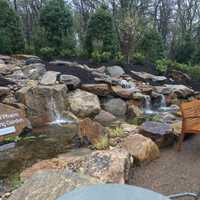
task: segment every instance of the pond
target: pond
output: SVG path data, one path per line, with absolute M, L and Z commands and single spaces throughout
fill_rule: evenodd
M 37 128 L 27 135 L 19 139 L 18 143 L 9 143 L 9 147 L 14 147 L 6 150 L 7 146 L 1 146 L 0 151 L 0 197 L 3 192 L 7 191 L 13 187 L 13 182 L 16 182 L 17 176 L 19 177 L 19 173 L 24 169 L 41 160 L 48 159 L 55 157 L 59 154 L 67 152 L 73 148 L 77 148 L 79 144 L 77 137 L 78 126 L 74 122 L 69 124 L 52 124 Z M 5 150 L 2 149 L 5 147 Z

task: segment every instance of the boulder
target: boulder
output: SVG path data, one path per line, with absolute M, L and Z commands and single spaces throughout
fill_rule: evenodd
M 22 68 L 23 72 L 27 78 L 34 80 L 39 80 L 44 74 L 46 72 L 45 65 L 40 63 L 33 63 L 35 64 L 30 64 L 25 66 Z
M 140 161 L 142 162 L 145 161 L 151 161 L 156 159 L 159 158 L 160 152 L 158 146 L 149 138 L 143 136 L 139 134 L 135 134 L 127 137 L 123 143 L 121 145 L 122 148 L 127 150 L 130 154 Z
M 31 178 L 24 182 L 24 184 L 14 192 L 8 200 L 55 200 L 59 197 L 63 195 L 65 193 L 75 189 L 75 188 L 80 187 L 101 183 L 97 180 L 96 179 L 78 174 L 65 170 L 46 170 L 37 173 L 32 176 Z
M 133 94 L 134 93 L 139 91 L 138 89 L 134 87 L 132 88 L 123 88 L 119 85 L 115 86 L 111 86 L 113 93 L 122 98 L 127 99 L 131 99 Z
M 0 64 L 5 64 L 4 60 L 0 59 Z
M 149 137 L 159 145 L 159 147 L 165 147 L 170 145 L 174 143 L 175 141 L 175 134 L 174 136 L 173 131 L 170 125 L 166 123 L 163 123 L 151 121 L 145 121 L 140 127 L 140 133 L 147 137 Z
M 136 117 L 141 117 L 139 116 L 143 115 L 143 111 L 139 108 L 139 106 L 133 104 L 131 100 L 128 104 L 128 106 L 127 115 L 128 119 Z
M 185 98 L 194 94 L 194 90 L 191 89 L 184 85 L 171 85 L 167 84 L 164 86 L 159 86 L 155 87 L 156 91 L 161 94 L 167 95 L 171 94 L 175 94 L 179 97 L 181 98 Z
M 54 60 L 56 61 L 52 61 L 48 64 L 55 65 L 59 65 L 67 67 L 78 67 L 84 69 L 85 67 L 84 66 L 79 64 L 76 62 L 65 61 L 59 60 Z
M 76 159 L 76 155 L 73 159 L 72 157 L 70 162 L 68 162 L 68 167 L 75 172 L 80 172 L 98 179 L 103 182 L 108 183 L 112 183 L 123 184 L 128 182 L 129 180 L 129 175 L 131 171 L 133 166 L 133 161 L 134 163 L 132 156 L 126 151 L 122 149 L 113 149 L 111 150 L 97 151 L 93 151 L 93 152 L 83 157 Z
M 112 149 L 114 150 L 97 151 L 93 152 L 85 158 L 82 164 L 81 163 L 81 168 L 84 174 L 86 174 L 98 179 L 104 182 L 109 183 L 126 184 L 129 180 L 129 176 L 132 169 L 133 163 L 133 159 L 131 155 L 126 151 L 121 149 Z
M 125 75 L 125 72 L 122 67 L 118 66 L 110 66 L 112 67 L 107 67 L 107 69 L 106 69 L 108 74 L 112 77 L 119 77 L 123 75 L 124 73 Z
M 9 66 L 5 64 L 0 64 L 0 74 L 3 75 L 7 75 L 11 73 L 11 70 Z
M 87 118 L 83 120 L 80 120 L 79 125 L 79 137 L 80 137 L 82 142 L 87 144 L 90 143 L 94 145 L 100 143 L 102 138 L 107 137 L 107 132 L 106 128 L 104 128 L 100 123 L 90 120 L 92 119 Z
M 107 84 L 101 83 L 103 84 L 83 84 L 81 85 L 81 89 L 86 91 L 90 92 L 99 96 L 106 96 L 112 94 L 112 91 L 109 85 Z
M 101 110 L 101 112 L 97 115 L 96 115 L 94 119 L 98 122 L 104 126 L 108 126 L 111 125 L 115 120 L 116 122 L 116 117 L 112 114 L 103 110 Z
M 8 87 L 1 87 L 0 85 L 0 97 L 4 96 L 9 94 L 10 90 Z
M 135 78 L 142 81 L 146 81 L 159 82 L 163 82 L 167 80 L 168 79 L 164 76 L 158 76 L 150 74 L 145 72 L 141 72 L 131 71 L 131 72 L 134 77 Z
M 191 77 L 187 74 L 183 72 L 176 70 L 171 70 L 168 74 L 169 78 L 170 77 L 177 82 L 182 82 L 186 83 L 190 81 L 191 81 Z
M 61 75 L 60 78 L 60 83 L 61 83 L 65 84 L 68 88 L 69 89 L 73 90 L 79 88 L 80 84 L 81 84 L 81 80 L 77 77 L 72 75 Z
M 58 75 L 61 74 L 59 72 L 51 71 L 47 71 L 43 76 L 40 82 L 41 85 L 52 85 L 56 84 Z
M 122 129 L 124 133 L 130 135 L 130 134 L 134 134 L 138 132 L 138 126 L 126 123 L 122 123 L 121 125 L 120 123 L 120 128 Z
M 86 117 L 98 114 L 99 113 L 101 109 L 99 100 L 97 96 L 91 93 L 78 89 L 78 90 L 68 93 L 67 98 L 67 102 L 72 112 L 76 115 L 80 117 Z
M 34 64 L 38 64 L 39 63 L 40 64 L 42 62 L 40 58 L 35 56 L 28 58 L 27 59 L 25 62 L 26 65 Z
M 25 116 L 25 112 L 24 114 L 23 110 L 17 109 L 13 107 L 4 104 L 0 104 L 0 130 L 1 132 L 0 141 L 4 140 L 4 138 L 3 136 L 10 134 L 18 135 L 22 133 L 23 132 L 25 128 L 31 128 L 31 126 L 29 121 Z
M 7 63 L 8 62 L 11 60 L 11 57 L 6 55 L 0 55 L 0 59 Z
M 61 84 L 60 85 L 50 86 L 44 86 L 40 85 L 33 87 L 24 87 L 17 91 L 16 96 L 19 102 L 20 102 L 27 106 L 27 114 L 29 118 L 34 125 L 40 125 L 51 121 L 54 120 L 62 114 L 66 107 L 65 104 L 65 100 L 67 89 L 65 85 Z
M 109 112 L 116 116 L 120 117 L 124 117 L 127 111 L 127 106 L 126 102 L 119 98 L 114 98 L 106 100 L 103 104 L 104 109 Z

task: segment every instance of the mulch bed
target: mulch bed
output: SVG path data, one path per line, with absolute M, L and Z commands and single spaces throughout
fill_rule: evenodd
M 94 84 L 95 82 L 94 78 L 96 77 L 90 72 L 84 69 L 77 67 L 69 67 L 62 65 L 48 65 L 47 64 L 46 69 L 50 71 L 55 71 L 63 73 L 61 74 L 73 75 L 79 78 L 80 78 L 82 84 Z

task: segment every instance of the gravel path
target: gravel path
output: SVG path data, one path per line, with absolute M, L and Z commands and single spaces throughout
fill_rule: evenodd
M 177 152 L 175 146 L 172 148 L 162 150 L 160 159 L 136 168 L 135 171 L 132 184 L 143 187 L 148 188 L 166 195 L 182 192 L 196 192 L 200 187 L 200 135 L 196 135 L 187 139 L 183 144 L 183 148 L 181 152 Z

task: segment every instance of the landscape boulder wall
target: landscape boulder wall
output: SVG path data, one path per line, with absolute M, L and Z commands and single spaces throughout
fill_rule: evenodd
M 145 161 L 151 161 L 156 159 L 159 158 L 160 154 L 160 152 L 158 146 L 149 138 L 143 136 L 139 134 L 135 134 L 127 137 L 123 143 L 121 144 L 122 148 L 127 150 L 133 157 L 142 162 Z
M 65 170 L 44 170 L 36 173 L 29 179 L 25 181 L 23 185 L 15 191 L 13 193 L 9 199 L 7 200 L 55 200 L 59 197 L 61 196 L 65 193 L 71 191 L 76 188 L 100 183 L 101 182 L 91 177 L 86 176 L 78 174 Z
M 26 87 L 22 88 L 16 93 L 16 97 L 20 103 L 23 103 L 27 108 L 27 115 L 28 117 L 31 121 L 34 127 L 35 126 L 40 125 L 54 120 L 58 117 L 60 117 L 57 115 L 62 115 L 62 112 L 66 110 L 65 101 L 67 90 L 66 86 L 62 84 L 58 85 L 50 86 L 44 86 L 40 85 L 33 87 Z
M 99 113 L 101 109 L 99 100 L 97 95 L 78 89 L 74 91 L 67 94 L 66 103 L 69 107 L 72 112 L 76 115 L 83 118 L 93 116 Z
M 17 109 L 13 107 L 4 104 L 0 104 L 0 129 L 2 130 L 7 128 L 11 128 L 15 129 L 14 133 L 17 135 L 18 135 L 23 132 L 24 129 L 27 128 L 31 128 L 31 126 L 29 121 L 25 116 L 25 112 L 24 114 L 23 110 Z M 0 136 L 0 141 L 3 140 L 3 137 Z

